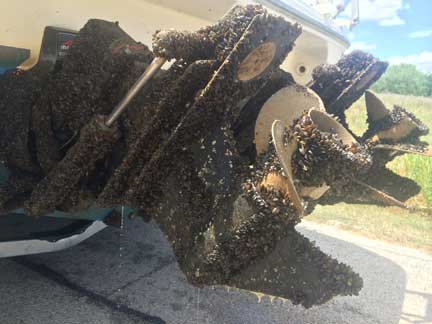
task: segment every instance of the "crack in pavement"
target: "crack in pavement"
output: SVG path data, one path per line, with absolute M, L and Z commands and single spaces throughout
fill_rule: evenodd
M 150 277 L 150 276 L 168 266 L 176 261 L 174 258 L 171 257 L 166 259 L 162 258 L 159 258 L 159 264 L 150 271 L 126 283 L 120 287 L 115 289 L 107 294 L 107 298 L 111 297 L 113 295 L 120 290 L 123 290 L 128 287 L 132 285 L 142 279 L 146 277 Z
M 158 317 L 154 316 L 138 311 L 127 306 L 113 301 L 99 294 L 93 292 L 72 282 L 60 273 L 43 264 L 35 263 L 24 257 L 16 257 L 11 259 L 17 263 L 60 285 L 65 287 L 81 295 L 89 298 L 94 303 L 99 306 L 104 306 L 110 309 L 114 313 L 121 313 L 129 317 L 136 319 L 143 320 L 147 323 L 154 324 L 167 324 L 164 320 Z

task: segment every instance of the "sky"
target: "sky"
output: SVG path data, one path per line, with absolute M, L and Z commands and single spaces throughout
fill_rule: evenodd
M 391 64 L 408 63 L 416 65 L 418 69 L 424 72 L 432 73 L 432 0 L 360 0 L 360 22 L 348 35 L 351 42 L 351 49 L 358 49 L 366 51 L 383 60 L 389 61 Z M 346 11 L 350 13 L 350 9 L 348 6 Z

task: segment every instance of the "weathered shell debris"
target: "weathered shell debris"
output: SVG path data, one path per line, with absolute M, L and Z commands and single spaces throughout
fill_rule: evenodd
M 419 190 L 413 182 L 403 194 L 396 195 L 385 185 L 389 179 L 410 182 L 386 170 L 385 163 L 395 155 L 413 152 L 425 154 L 430 151 L 418 139 L 429 130 L 414 116 L 398 106 L 390 113 L 376 99 L 368 132 L 359 139 L 344 127 L 344 112 L 385 70 L 386 64 L 363 52 L 354 52 L 344 57 L 335 65 L 317 67 L 311 89 L 322 98 L 327 112 L 338 116 L 342 123 L 324 111 L 303 107 L 293 123 L 285 125 L 284 144 L 291 149 L 289 163 L 286 156 L 275 149 L 276 138 L 269 138 L 268 150 L 257 156 L 253 137 L 256 120 L 262 106 L 276 92 L 295 83 L 290 74 L 279 69 L 301 32 L 301 27 L 269 14 L 259 5 L 235 6 L 216 24 L 193 32 L 161 31 L 154 35 L 153 54 L 148 48 L 129 37 L 117 24 L 99 20 L 90 20 L 79 33 L 63 63 L 48 73 L 39 65 L 29 71 L 15 71 L 0 77 L 0 159 L 10 173 L 9 180 L 0 187 L 0 210 L 5 211 L 24 206 L 29 215 L 42 216 L 57 209 L 66 212 L 81 210 L 92 206 L 113 207 L 121 204 L 139 210 L 138 214 L 151 216 L 159 225 L 171 244 L 181 269 L 191 283 L 199 285 L 223 284 L 287 298 L 306 307 L 325 302 L 337 295 L 356 295 L 362 287 L 362 279 L 348 266 L 324 254 L 293 227 L 319 203 L 358 202 L 388 203 L 393 201 L 380 199 L 379 190 L 404 201 Z M 139 94 L 107 138 L 98 136 L 98 121 L 112 109 L 155 56 L 175 60 L 171 67 L 158 73 L 147 88 Z M 388 139 L 388 129 L 401 136 Z M 295 203 L 294 192 L 301 198 L 300 206 Z M 84 156 L 95 163 L 82 163 Z M 289 179 L 295 188 L 286 185 Z

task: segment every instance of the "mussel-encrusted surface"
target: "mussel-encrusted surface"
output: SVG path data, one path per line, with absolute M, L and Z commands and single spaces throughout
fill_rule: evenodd
M 139 174 L 154 153 L 159 147 L 162 141 L 166 140 L 177 125 L 190 106 L 198 92 L 208 82 L 215 67 L 215 62 L 211 60 L 205 60 L 203 61 L 197 61 L 188 66 L 182 75 L 176 79 L 171 86 L 165 84 L 165 89 L 161 96 L 160 101 L 151 104 L 155 108 L 149 108 L 154 112 L 147 119 L 143 119 L 141 125 L 141 129 L 137 132 L 137 136 L 130 142 L 126 154 L 118 168 L 114 172 L 107 185 L 98 200 L 98 204 L 103 205 L 110 205 L 122 202 L 124 193 Z
M 136 205 L 144 209 L 149 207 L 157 200 L 161 193 L 159 187 L 160 180 L 174 167 L 181 161 L 181 157 L 188 153 L 183 149 L 188 147 L 197 140 L 206 136 L 209 130 L 208 124 L 214 127 L 221 127 L 225 124 L 232 125 L 237 119 L 240 113 L 238 105 L 243 99 L 255 94 L 273 71 L 280 65 L 293 46 L 293 42 L 300 33 L 300 26 L 287 23 L 281 18 L 276 18 L 266 14 L 262 14 L 255 17 L 234 48 L 227 57 L 209 82 L 186 113 L 179 125 L 169 138 L 161 144 L 159 149 L 131 185 L 126 195 L 126 202 L 130 205 Z M 274 42 L 277 48 L 274 57 L 266 71 L 260 77 L 244 82 L 237 80 L 237 68 L 250 52 L 264 41 L 269 42 Z
M 229 285 L 240 288 L 264 293 L 289 299 L 295 304 L 300 304 L 307 307 L 324 303 L 338 295 L 358 295 L 363 285 L 363 280 L 351 267 L 332 258 L 324 253 L 310 241 L 293 228 L 288 228 L 283 238 L 279 241 L 271 252 L 230 279 Z
M 344 56 L 334 65 L 325 64 L 314 69 L 313 76 L 313 82 L 310 87 L 313 90 L 320 96 L 328 112 L 337 116 L 341 119 L 342 123 L 345 123 L 345 111 L 358 99 L 362 96 L 366 89 L 372 85 L 385 71 L 388 64 L 377 59 L 370 54 L 360 51 L 354 51 Z
M 30 138 L 28 127 L 31 121 L 32 108 L 40 92 L 47 77 L 47 73 L 42 69 L 35 67 L 30 71 L 14 70 L 6 73 L 0 76 L 0 161 L 4 163 L 11 168 L 15 167 L 33 173 L 39 171 L 32 155 L 32 138 Z
M 229 53 L 216 72 L 188 109 L 179 124 L 167 139 L 160 144 L 159 148 L 145 166 L 138 178 L 131 184 L 126 196 L 128 203 L 137 205 L 154 216 L 172 243 L 181 267 L 191 281 L 199 284 L 224 283 L 236 272 L 270 249 L 279 236 L 275 234 L 279 228 L 267 227 L 266 235 L 257 235 L 263 233 L 264 226 L 257 226 L 257 220 L 267 222 L 272 220 L 265 217 L 252 217 L 236 222 L 232 219 L 234 204 L 241 191 L 240 181 L 242 165 L 232 141 L 231 127 L 237 120 L 242 107 L 238 105 L 242 100 L 255 94 L 267 80 L 269 76 L 280 64 L 292 46 L 292 42 L 299 34 L 299 27 L 291 25 L 280 19 L 263 14 L 255 17 L 248 28 L 240 38 L 234 50 Z M 247 82 L 242 82 L 237 79 L 238 66 L 263 40 L 274 43 L 277 48 L 275 56 L 264 74 Z M 181 179 L 181 183 L 174 181 L 172 179 Z M 238 239 L 235 233 L 242 233 Z
M 61 70 L 51 76 L 33 110 L 32 125 L 32 133 L 34 134 L 38 161 L 44 172 L 48 173 L 51 169 L 62 157 L 60 149 L 65 143 L 78 134 L 81 128 L 88 123 L 95 114 L 109 114 L 124 93 L 124 87 L 120 86 L 122 80 L 126 85 L 135 79 L 128 82 L 124 79 L 137 76 L 136 72 L 142 72 L 153 56 L 146 46 L 136 42 L 121 29 L 117 24 L 101 20 L 93 19 L 88 22 L 75 38 L 74 43 L 63 62 Z M 127 46 L 131 47 L 135 50 L 124 51 Z M 142 67 L 136 64 L 141 61 Z
M 282 88 L 295 83 L 291 74 L 281 69 L 279 69 L 272 74 L 267 82 L 263 86 L 256 95 L 249 99 L 242 110 L 237 122 L 234 126 L 235 135 L 239 152 L 247 156 L 251 163 L 255 163 L 256 154 L 254 139 L 255 141 L 255 124 L 260 111 L 265 102 L 275 93 Z
M 30 127 L 4 131 L 4 139 L 0 139 L 0 158 L 7 158 L 7 137 L 18 135 L 22 158 L 15 159 L 9 186 L 0 190 L 0 202 L 10 203 L 14 198 L 32 194 L 26 205 L 31 215 L 41 215 L 56 208 L 68 211 L 95 204 L 102 207 L 126 205 L 154 218 L 166 236 L 187 279 L 194 284 L 225 284 L 287 298 L 306 307 L 325 302 L 337 295 L 358 294 L 363 281 L 350 267 L 327 256 L 293 228 L 301 221 L 300 213 L 293 206 L 290 195 L 278 182 L 287 180 L 271 141 L 267 152 L 257 157 L 253 145 L 254 123 L 261 106 L 277 90 L 294 82 L 290 75 L 278 69 L 301 32 L 300 26 L 270 15 L 260 6 L 236 7 L 216 24 L 191 33 L 173 31 L 156 33 L 154 37 L 154 54 L 133 40 L 114 23 L 92 20 L 81 30 L 62 67 L 53 74 L 36 100 L 32 97 L 16 105 L 28 107 L 15 116 L 4 115 Z M 331 189 L 318 201 L 304 198 L 305 215 L 318 203 L 330 203 L 341 200 L 371 201 L 369 193 L 350 180 L 357 178 L 401 199 L 410 194 L 391 192 L 392 185 L 380 185 L 385 180 L 400 181 L 395 174 L 381 173 L 383 165 L 372 163 L 380 153 L 369 143 L 345 145 L 338 135 L 319 130 L 307 113 L 303 113 L 286 134 L 298 144 L 291 163 L 297 188 L 330 185 Z M 386 65 L 366 53 L 354 52 L 331 66 L 322 66 L 315 71 L 313 88 L 322 98 L 328 110 L 340 116 L 385 69 Z M 103 116 L 110 112 L 154 56 L 178 59 L 169 69 L 160 71 L 149 86 L 136 97 L 110 136 L 102 137 Z M 419 120 L 402 109 L 396 109 L 391 120 L 407 116 L 419 125 L 418 137 L 426 131 Z M 13 93 L 14 82 L 4 84 L 7 93 Z M 250 53 L 255 55 L 262 66 L 254 66 Z M 0 94 L 0 106 L 6 102 L 7 95 Z M 416 190 L 409 182 L 406 190 Z M 377 175 L 371 182 L 367 177 Z M 26 92 L 23 78 L 22 91 Z M 36 82 L 35 90 L 42 87 Z M 18 161 L 31 161 L 27 165 Z
M 9 173 L 8 179 L 4 183 L 0 183 L 0 214 L 6 213 L 9 211 L 22 206 L 22 202 L 27 198 L 28 198 L 34 188 L 42 178 L 32 173 L 31 173 L 9 166 L 8 169 Z
M 366 141 L 370 139 L 381 131 L 387 130 L 399 124 L 402 120 L 407 119 L 411 121 L 415 127 L 406 137 L 398 139 L 398 143 L 416 143 L 420 137 L 429 134 L 429 128 L 420 120 L 412 113 L 408 111 L 401 106 L 395 105 L 391 112 L 385 117 L 373 122 L 369 121 L 368 122 L 369 127 L 362 137 L 362 140 Z M 382 143 L 393 143 L 387 139 L 386 141 L 379 141 Z
M 207 59 L 216 59 L 220 61 L 224 60 L 226 56 L 234 47 L 255 16 L 265 13 L 265 11 L 261 5 L 247 5 L 245 6 L 235 6 L 223 17 L 214 25 L 204 27 L 195 32 L 181 32 L 173 30 L 160 32 L 156 33 L 153 37 L 153 51 L 156 56 L 168 59 L 176 58 L 177 59 L 183 59 L 190 62 L 193 61 Z
M 400 176 L 383 166 L 368 173 L 367 177 L 358 178 L 363 182 L 403 202 L 404 202 L 416 195 L 420 192 L 421 188 L 416 182 L 408 178 Z M 361 185 L 352 181 L 340 181 L 319 199 L 319 204 L 326 205 L 331 205 L 343 202 L 355 204 L 364 204 L 387 205 L 389 204 L 376 196 L 376 193 Z
M 96 162 L 105 158 L 108 153 L 113 150 L 120 136 L 119 130 L 115 127 L 105 130 L 100 129 L 104 121 L 104 117 L 96 116 L 90 123 L 82 128 L 80 134 L 80 145 L 75 145 L 68 151 L 66 155 L 34 189 L 30 199 L 25 206 L 28 213 L 33 216 L 42 216 L 55 210 L 55 207 L 61 205 L 64 200 L 73 193 L 71 192 L 76 188 L 79 181 L 82 177 L 92 172 L 96 167 Z
M 365 174 L 372 164 L 372 160 L 370 155 L 366 148 L 358 144 L 349 145 L 345 145 L 337 134 L 320 131 L 309 115 L 305 112 L 302 117 L 295 121 L 290 133 L 298 143 L 298 148 L 295 153 L 293 159 L 293 167 L 295 178 L 301 181 L 302 185 L 311 186 L 319 186 L 324 182 L 328 184 L 333 184 L 341 180 L 347 180 L 351 177 L 355 177 L 362 174 Z

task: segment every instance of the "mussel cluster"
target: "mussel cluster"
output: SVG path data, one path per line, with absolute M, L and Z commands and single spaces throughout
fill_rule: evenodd
M 312 186 L 320 185 L 324 182 L 330 184 L 352 177 L 356 177 L 360 174 L 365 174 L 372 164 L 371 156 L 364 146 L 355 141 L 345 144 L 335 129 L 334 132 L 320 130 L 318 125 L 312 119 L 309 112 L 305 112 L 299 119 L 295 121 L 291 129 L 291 135 L 298 143 L 298 149 L 294 155 L 293 166 L 295 176 L 303 185 Z
M 124 205 L 134 209 L 137 214 L 151 216 L 164 232 L 188 281 L 197 285 L 223 284 L 288 298 L 307 307 L 325 302 L 337 295 L 358 295 L 363 281 L 351 268 L 326 255 L 295 230 L 295 225 L 319 203 L 332 203 L 352 197 L 367 197 L 365 186 L 359 189 L 359 180 L 385 169 L 377 162 L 384 130 L 409 121 L 408 133 L 403 144 L 416 145 L 411 141 L 428 131 L 416 117 L 400 108 L 376 121 L 369 118 L 371 128 L 361 141 L 322 108 L 302 107 L 294 119 L 286 124 L 283 139 L 271 136 L 267 150 L 258 155 L 252 134 L 261 108 L 270 97 L 289 86 L 303 96 L 309 96 L 311 91 L 295 83 L 290 74 L 279 69 L 301 32 L 301 27 L 269 14 L 263 7 L 256 5 L 235 7 L 216 24 L 193 32 L 164 31 L 154 34 L 153 52 L 127 35 L 118 24 L 99 20 L 90 20 L 79 33 L 63 63 L 52 70 L 42 69 L 40 64 L 28 71 L 10 73 L 0 77 L 0 156 L 2 164 L 10 173 L 0 189 L 0 211 L 9 212 L 24 206 L 28 214 L 40 217 L 57 209 L 79 218 L 80 212 L 91 207 L 113 208 Z M 327 110 L 341 118 L 354 100 L 360 97 L 368 86 L 384 72 L 386 64 L 365 53 L 355 52 L 342 58 L 336 65 L 319 67 L 315 72 L 312 88 L 317 94 L 310 102 L 321 103 Z M 176 60 L 169 69 L 160 71 L 145 90 L 139 93 L 108 139 L 97 136 L 95 122 L 108 113 L 155 57 Z M 282 142 L 283 154 L 275 148 L 278 141 Z

